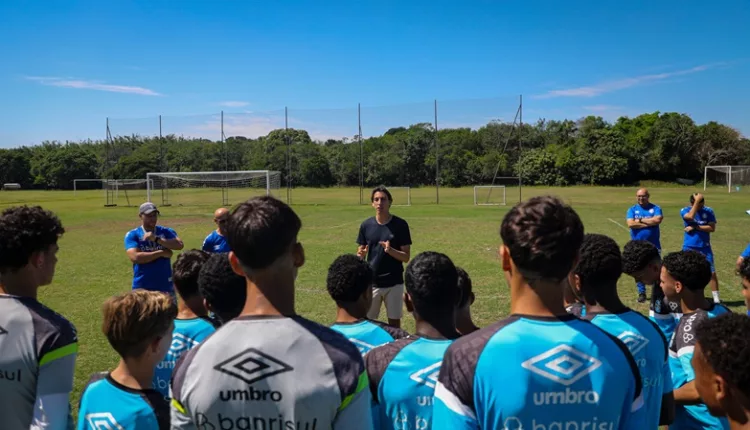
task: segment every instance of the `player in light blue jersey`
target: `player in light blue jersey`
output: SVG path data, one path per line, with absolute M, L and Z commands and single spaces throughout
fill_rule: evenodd
M 617 283 L 621 275 L 623 266 L 619 246 L 611 237 L 598 234 L 586 234 L 581 249 L 580 261 L 570 276 L 572 284 L 577 287 L 587 306 L 586 319 L 624 342 L 633 356 L 641 374 L 644 402 L 644 407 L 638 411 L 644 429 L 655 429 L 661 425 L 670 425 L 674 418 L 674 402 L 671 375 L 668 357 L 668 342 L 657 325 L 639 312 L 629 309 L 621 300 L 617 292 Z
M 446 349 L 460 335 L 455 326 L 456 312 L 462 293 L 458 285 L 458 274 L 455 266 L 446 255 L 434 252 L 423 252 L 415 257 L 407 266 L 405 274 L 406 293 L 404 299 L 408 311 L 413 314 L 416 324 L 416 335 L 375 348 L 364 357 L 369 378 L 373 401 L 373 412 L 374 428 L 384 430 L 419 429 L 430 430 L 433 425 L 432 414 L 435 385 Z
M 198 278 L 202 267 L 208 260 L 210 254 L 197 250 L 189 250 L 179 255 L 173 267 L 174 286 L 178 296 L 178 313 L 174 323 L 174 330 L 172 334 L 172 340 L 169 350 L 164 358 L 155 368 L 153 387 L 167 399 L 169 396 L 169 385 L 174 367 L 181 356 L 201 342 L 215 331 L 216 324 L 208 316 L 203 299 L 198 290 Z
M 727 419 L 712 416 L 700 396 L 695 385 L 695 373 L 691 363 L 696 343 L 695 330 L 702 322 L 719 315 L 730 312 L 727 308 L 720 304 L 713 303 L 704 297 L 704 290 L 711 278 L 711 267 L 704 255 L 696 251 L 689 250 L 671 253 L 664 258 L 661 273 L 661 286 L 670 301 L 679 301 L 683 314 L 680 319 L 670 343 L 669 351 L 676 406 L 675 422 L 669 428 L 673 430 L 714 430 L 729 429 Z
M 563 305 L 563 285 L 577 260 L 584 233 L 583 224 L 574 210 L 556 197 L 540 196 L 518 204 L 505 215 L 500 230 L 501 237 L 500 258 L 503 271 L 510 287 L 511 316 L 456 340 L 446 351 L 436 387 L 433 415 L 433 430 L 482 429 L 522 429 L 545 430 L 570 429 L 641 429 L 634 413 L 643 406 L 640 374 L 631 354 L 622 342 L 590 322 L 568 314 Z
M 230 248 L 222 231 L 222 227 L 226 222 L 229 216 L 229 211 L 225 208 L 219 208 L 214 213 L 214 221 L 218 227 L 206 237 L 202 245 L 202 250 L 211 253 L 229 253 Z
M 744 259 L 738 270 L 740 277 L 741 275 L 742 292 L 745 302 L 748 316 L 750 316 L 750 259 Z
M 710 287 L 712 292 L 712 296 L 715 303 L 720 303 L 719 288 L 718 280 L 715 268 L 714 256 L 710 241 L 710 235 L 715 232 L 717 222 L 715 214 L 712 208 L 705 206 L 705 200 L 703 195 L 699 193 L 695 193 L 690 196 L 690 206 L 682 208 L 680 213 L 684 223 L 684 229 L 683 250 L 691 250 L 696 251 L 704 255 L 710 264 L 711 274 Z
M 374 277 L 373 271 L 367 262 L 352 254 L 345 254 L 336 258 L 329 268 L 327 278 L 327 290 L 332 299 L 336 302 L 337 309 L 336 322 L 330 327 L 347 337 L 359 350 L 363 355 L 378 346 L 409 335 L 404 330 L 390 326 L 382 322 L 367 319 L 367 313 L 371 306 Z
M 645 240 L 655 245 L 659 250 L 661 249 L 660 238 L 660 230 L 659 226 L 663 220 L 662 208 L 650 202 L 650 194 L 646 188 L 639 188 L 636 193 L 637 203 L 628 209 L 626 217 L 627 224 L 630 231 L 631 240 Z M 642 303 L 646 301 L 646 284 L 637 281 L 638 298 L 638 302 Z

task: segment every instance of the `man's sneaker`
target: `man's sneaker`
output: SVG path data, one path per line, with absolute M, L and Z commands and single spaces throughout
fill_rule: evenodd
M 647 301 L 647 298 L 645 293 L 639 293 L 637 301 L 640 303 L 643 303 Z

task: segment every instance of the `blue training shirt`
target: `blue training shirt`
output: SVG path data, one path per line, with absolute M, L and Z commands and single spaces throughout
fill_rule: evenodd
M 360 353 L 363 355 L 376 347 L 395 340 L 407 337 L 410 334 L 401 329 L 393 327 L 382 322 L 373 320 L 364 319 L 353 323 L 334 323 L 330 328 L 342 334 L 359 349 Z
M 432 416 L 434 391 L 444 354 L 453 341 L 446 339 L 431 339 L 415 336 L 411 336 L 376 348 L 365 355 L 365 364 L 367 369 L 373 401 L 373 428 L 385 430 L 416 429 L 430 430 L 433 424 Z
M 745 259 L 750 258 L 750 245 L 749 243 L 740 255 L 743 259 Z
M 221 235 L 214 229 L 204 240 L 202 246 L 202 250 L 206 252 L 215 253 L 227 253 L 231 251 L 231 250 L 225 237 Z
M 455 340 L 446 352 L 436 388 L 433 415 L 433 430 L 478 429 L 603 429 L 610 430 L 644 428 L 636 419 L 639 415 L 633 413 L 643 406 L 639 371 L 627 347 L 618 339 L 591 323 L 571 315 L 556 317 L 536 317 L 521 315 L 512 315 L 506 319 Z
M 683 221 L 684 227 L 691 226 L 699 226 L 717 222 L 713 209 L 709 207 L 705 207 L 698 210 L 695 215 L 694 219 L 691 223 L 684 219 L 685 215 L 690 212 L 692 206 L 688 206 L 681 209 L 680 214 Z M 710 248 L 710 233 L 698 230 L 694 230 L 690 232 L 684 232 L 683 248 Z
M 151 262 L 144 264 L 133 264 L 133 269 L 134 273 L 132 285 L 133 289 L 141 288 L 154 291 L 173 292 L 172 273 L 170 259 L 166 258 L 159 258 Z M 144 241 L 142 238 L 146 233 L 142 226 L 140 226 L 126 233 L 124 240 L 125 250 L 135 248 L 140 252 L 151 252 L 165 249 L 163 246 L 151 241 Z M 162 239 L 173 239 L 177 237 L 176 233 L 173 229 L 163 226 L 157 225 L 155 229 L 155 234 Z
M 123 430 L 168 430 L 170 426 L 170 418 L 169 403 L 156 390 L 138 390 L 126 387 L 113 380 L 107 371 L 93 375 L 84 389 L 80 403 L 77 430 L 86 430 L 116 429 Z
M 654 204 L 650 203 L 644 207 L 638 204 L 633 206 L 628 209 L 626 219 L 647 219 L 659 216 L 663 216 L 662 209 Z M 630 229 L 630 235 L 632 240 L 646 240 L 653 244 L 658 248 L 661 249 L 660 238 L 660 232 L 659 225 L 638 229 Z
M 658 429 L 661 412 L 662 397 L 672 392 L 673 390 L 668 354 L 668 343 L 658 326 L 653 322 L 638 312 L 629 309 L 623 312 L 613 313 L 590 313 L 586 316 L 591 322 L 619 339 L 626 345 L 633 356 L 640 372 L 642 383 L 644 406 L 635 414 L 642 414 L 641 421 L 644 425 L 644 429 Z
M 675 390 L 696 378 L 691 362 L 696 342 L 695 335 L 695 327 L 703 321 L 731 311 L 722 304 L 712 304 L 710 310 L 702 310 L 682 315 L 679 321 L 673 337 L 670 342 L 669 352 L 672 377 Z M 716 430 L 729 429 L 728 421 L 724 418 L 718 418 L 711 415 L 704 403 L 693 405 L 676 405 L 675 418 L 670 430 Z
M 197 345 L 213 333 L 216 329 L 214 324 L 206 318 L 197 317 L 190 319 L 175 319 L 174 326 L 170 348 L 165 357 L 157 366 L 154 374 L 153 387 L 167 399 L 169 396 L 169 386 L 173 370 L 180 357 Z

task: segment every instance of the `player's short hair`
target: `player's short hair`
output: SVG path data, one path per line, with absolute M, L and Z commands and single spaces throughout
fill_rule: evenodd
M 538 196 L 516 205 L 506 214 L 501 224 L 500 233 L 503 243 L 509 250 L 511 258 L 525 279 L 531 283 L 538 280 L 550 280 L 559 282 L 569 274 L 578 255 L 584 233 L 584 227 L 577 213 L 567 204 L 554 196 Z
M 445 314 L 446 310 L 456 307 L 461 297 L 461 291 L 458 286 L 458 274 L 455 266 L 449 257 L 441 253 L 427 251 L 419 254 L 410 261 L 405 271 L 405 288 L 411 299 L 417 313 L 423 318 L 440 317 Z
M 704 357 L 715 373 L 721 376 L 729 384 L 746 396 L 750 396 L 750 349 L 750 316 L 734 313 L 727 313 L 716 317 L 708 319 L 697 326 L 695 335 Z
M 327 277 L 327 290 L 332 299 L 337 302 L 347 303 L 356 302 L 366 290 L 372 288 L 374 281 L 374 274 L 369 264 L 355 255 L 351 254 L 345 254 L 336 258 L 329 267 Z
M 184 252 L 179 255 L 173 265 L 173 281 L 176 291 L 183 299 L 187 299 L 196 296 L 200 295 L 198 284 L 198 278 L 202 267 L 209 258 L 210 255 L 204 251 L 196 249 L 192 249 Z
M 229 261 L 228 253 L 213 253 L 206 261 L 199 273 L 198 284 L 200 293 L 221 321 L 225 323 L 237 317 L 244 307 L 247 295 L 245 278 L 234 272 Z
M 56 244 L 65 231 L 60 221 L 53 212 L 45 210 L 39 206 L 19 206 L 5 209 L 0 216 L 0 273 L 10 273 L 15 272 L 27 265 L 32 255 L 36 252 L 48 251 L 49 247 Z
M 740 276 L 745 279 L 750 280 L 750 258 L 743 258 L 741 265 L 740 263 L 739 274 Z
M 244 268 L 252 270 L 264 269 L 270 266 L 280 257 L 297 241 L 297 237 L 301 227 L 301 220 L 289 205 L 271 196 L 254 197 L 239 205 L 233 210 L 225 227 L 224 233 L 230 247 Z
M 690 204 L 694 204 L 695 202 L 695 197 L 697 193 L 695 193 L 690 195 Z M 705 204 L 705 197 L 704 195 L 703 203 Z
M 617 282 L 622 273 L 622 260 L 619 247 L 615 240 L 605 235 L 599 234 L 585 234 L 580 250 L 580 259 L 573 272 L 579 277 L 583 294 L 587 302 L 596 302 L 597 294 L 606 290 L 616 289 Z
M 661 259 L 658 248 L 651 242 L 644 240 L 631 240 L 623 247 L 622 257 L 623 265 L 622 269 L 625 274 L 632 275 L 644 269 L 651 263 L 661 263 Z
M 459 309 L 465 307 L 469 302 L 473 290 L 472 281 L 469 275 L 463 268 L 456 266 L 456 268 L 458 279 L 458 286 L 461 293 L 461 298 L 458 307 Z
M 136 289 L 124 294 L 107 299 L 102 306 L 103 318 L 102 331 L 115 351 L 123 358 L 133 358 L 141 356 L 146 350 L 147 346 L 157 336 L 171 336 L 171 333 L 166 334 L 177 314 L 177 307 L 172 297 L 165 293 L 140 289 Z
M 385 194 L 390 202 L 392 203 L 393 201 L 392 196 L 390 192 L 384 185 L 382 185 L 375 187 L 371 192 L 371 202 L 374 201 L 374 196 L 377 192 L 381 192 Z
M 680 282 L 683 286 L 692 291 L 703 291 L 711 279 L 711 268 L 710 264 L 705 256 L 699 252 L 690 250 L 669 253 L 662 261 L 662 265 L 675 280 Z

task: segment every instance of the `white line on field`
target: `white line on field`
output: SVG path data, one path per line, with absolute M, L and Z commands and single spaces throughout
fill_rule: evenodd
M 628 231 L 629 231 L 627 227 L 624 226 L 618 222 L 610 218 L 608 218 L 608 220 L 622 228 L 623 230 Z

